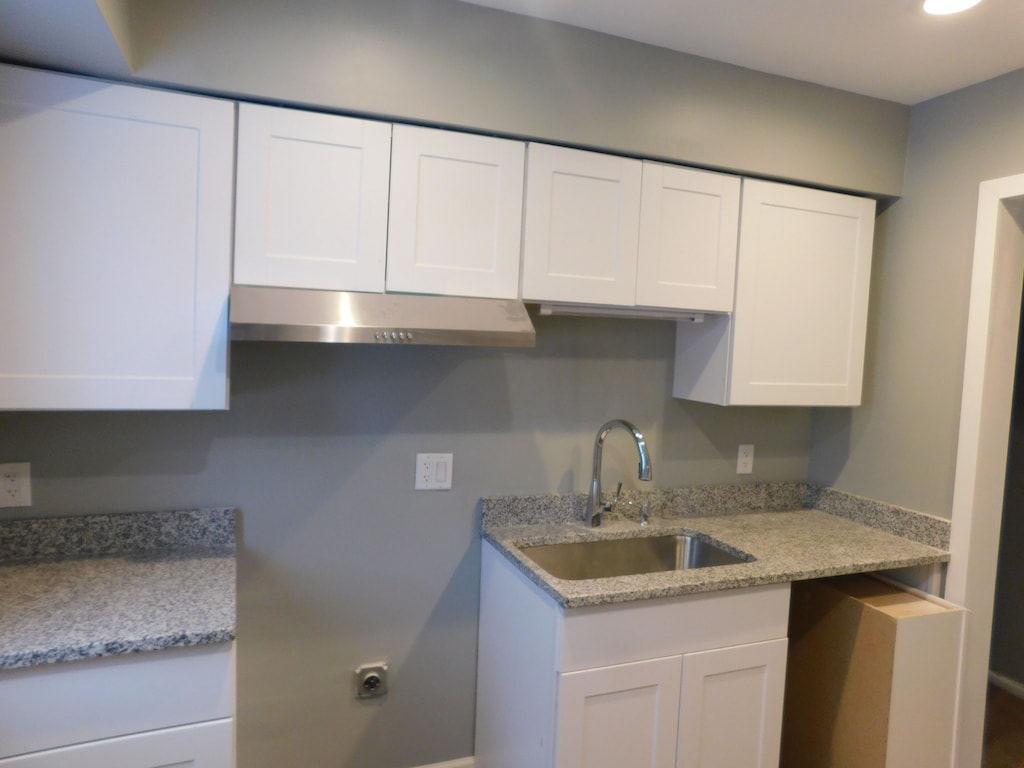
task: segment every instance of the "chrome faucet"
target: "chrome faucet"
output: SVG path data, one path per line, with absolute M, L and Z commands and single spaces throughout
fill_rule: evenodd
M 613 419 L 602 425 L 598 431 L 595 439 L 593 459 L 593 474 L 586 511 L 586 519 L 593 528 L 601 525 L 603 512 L 611 510 L 615 502 L 609 504 L 601 502 L 601 470 L 603 447 L 604 440 L 610 431 L 618 426 L 631 433 L 639 454 L 638 476 L 640 480 L 649 481 L 652 477 L 651 463 L 644 437 L 635 425 L 623 419 Z

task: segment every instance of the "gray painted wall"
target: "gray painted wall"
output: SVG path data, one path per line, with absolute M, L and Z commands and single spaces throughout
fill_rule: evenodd
M 814 416 L 810 470 L 811 480 L 948 518 L 951 512 L 967 318 L 979 184 L 985 180 L 1024 173 L 1024 70 L 915 106 L 912 111 L 905 196 L 880 217 L 872 289 L 865 405 L 852 411 L 818 410 Z M 1013 435 L 1002 535 L 992 643 L 991 669 L 1024 684 L 1024 613 L 1021 609 L 1019 585 L 1024 584 L 1024 566 L 1018 554 L 1024 544 L 1024 510 L 1019 473 L 1022 438 L 1019 431 Z
M 909 108 L 587 31 L 448 0 L 307 0 L 284 3 L 272 0 L 149 0 L 127 6 L 136 79 L 210 92 L 373 115 L 598 148 L 883 195 L 900 194 Z M 56 51 L 61 66 L 74 68 L 73 53 L 82 47 L 77 36 L 66 32 Z M 50 15 L 18 28 L 38 36 L 62 31 Z M 21 58 L 39 59 L 37 44 L 10 48 Z M 123 78 L 122 67 L 107 66 L 110 75 Z M 18 13 L 32 13 L 30 3 Z
M 1024 70 L 913 107 L 904 196 L 878 217 L 869 316 L 869 337 L 864 406 L 851 410 L 819 409 L 814 421 L 811 479 L 943 517 L 950 518 L 979 182 L 1024 172 Z
M 755 481 L 805 479 L 811 413 L 805 409 L 728 409 L 673 400 L 670 396 L 674 331 L 672 322 L 557 319 L 538 320 L 538 348 L 518 351 L 234 343 L 231 411 L 206 413 L 0 413 L 0 460 L 31 460 L 36 516 L 234 503 L 241 512 L 238 597 L 239 765 L 252 768 L 288 765 L 404 768 L 471 755 L 473 746 L 478 580 L 478 502 L 486 494 L 584 491 L 588 483 L 594 432 L 610 416 L 633 419 L 649 438 L 657 487 L 734 481 L 737 444 L 756 444 Z M 450 492 L 413 492 L 414 456 L 419 451 L 454 452 L 454 486 Z M 351 696 L 351 671 L 356 665 L 384 658 L 391 662 L 392 690 L 385 702 L 359 703 Z M 605 483 L 636 483 L 636 459 L 625 433 L 611 433 L 604 465 Z

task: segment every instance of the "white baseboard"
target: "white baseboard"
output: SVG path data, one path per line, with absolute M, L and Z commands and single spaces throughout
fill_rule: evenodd
M 473 757 L 464 758 L 430 765 L 421 766 L 418 768 L 475 768 L 475 761 Z
M 1013 695 L 1020 699 L 1024 699 L 1024 684 L 1011 678 L 989 671 L 989 680 L 992 684 Z

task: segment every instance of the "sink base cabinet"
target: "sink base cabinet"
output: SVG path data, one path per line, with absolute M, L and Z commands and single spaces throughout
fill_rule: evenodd
M 778 765 L 783 710 L 787 640 L 778 639 L 768 641 L 689 654 L 683 656 L 681 705 L 678 738 L 678 768 L 715 768 L 729 766 L 748 766 L 752 768 L 766 768 Z
M 681 656 L 675 656 L 560 674 L 558 678 L 557 755 L 556 766 L 615 766 L 640 765 L 655 768 L 673 768 L 675 761 L 681 675 Z
M 778 764 L 785 671 L 789 584 L 783 584 L 565 610 L 486 542 L 482 558 L 476 756 L 479 768 L 549 767 L 598 768 L 627 765 L 688 768 L 736 765 L 764 768 Z

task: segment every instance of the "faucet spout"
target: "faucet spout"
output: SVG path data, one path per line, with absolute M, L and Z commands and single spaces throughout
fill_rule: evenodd
M 586 511 L 586 519 L 593 528 L 601 525 L 603 512 L 611 509 L 612 505 L 601 503 L 601 467 L 604 441 L 610 431 L 615 428 L 622 428 L 631 434 L 639 454 L 638 479 L 646 481 L 650 481 L 652 477 L 652 466 L 644 436 L 635 425 L 623 419 L 613 419 L 601 426 L 597 433 L 594 446 L 592 478 Z

